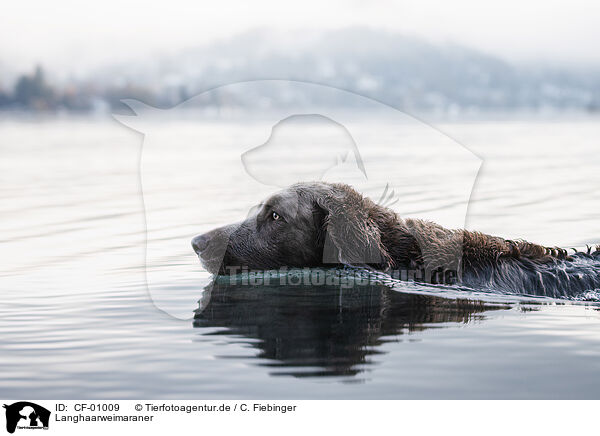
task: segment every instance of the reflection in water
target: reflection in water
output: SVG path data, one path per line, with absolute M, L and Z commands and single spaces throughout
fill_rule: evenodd
M 363 371 L 365 364 L 371 364 L 370 355 L 382 353 L 380 345 L 390 341 L 399 341 L 394 336 L 441 326 L 442 323 L 464 323 L 484 319 L 482 312 L 489 310 L 507 309 L 509 306 L 491 305 L 471 300 L 449 300 L 438 297 L 400 293 L 380 284 L 357 285 L 344 289 L 337 286 L 310 286 L 306 285 L 290 286 L 256 286 L 233 284 L 223 277 L 207 286 L 194 320 L 194 327 L 222 327 L 226 329 L 213 334 L 233 336 L 239 341 L 239 336 L 259 340 L 251 344 L 261 351 L 256 357 L 262 360 L 261 365 L 288 368 L 283 372 L 277 372 L 271 375 L 292 375 L 297 377 L 354 375 Z

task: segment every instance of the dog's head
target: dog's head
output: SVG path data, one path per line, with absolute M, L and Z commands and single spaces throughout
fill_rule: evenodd
M 207 269 L 212 273 L 231 274 L 244 268 L 252 270 L 266 270 L 284 267 L 311 267 L 340 264 L 355 265 L 372 265 L 383 269 L 387 266 L 389 257 L 381 241 L 380 229 L 374 219 L 380 208 L 370 200 L 363 197 L 348 185 L 316 182 L 297 184 L 275 194 L 262 203 L 242 222 L 218 228 L 193 239 L 192 246 Z

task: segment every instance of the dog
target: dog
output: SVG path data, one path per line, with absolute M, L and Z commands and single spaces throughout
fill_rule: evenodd
M 436 284 L 458 284 L 477 289 L 485 288 L 494 290 L 557 297 L 570 296 L 600 288 L 600 246 L 570 255 L 563 248 L 547 247 L 522 240 L 515 241 L 463 229 L 451 230 L 432 222 L 416 219 L 404 219 L 388 208 L 377 204 L 345 184 L 317 182 L 295 184 L 275 194 L 262 203 L 252 215 L 242 222 L 218 228 L 194 238 L 191 245 L 207 270 L 214 274 L 234 274 L 244 270 L 270 270 L 286 267 L 294 268 L 350 266 L 363 267 L 390 274 L 394 278 Z

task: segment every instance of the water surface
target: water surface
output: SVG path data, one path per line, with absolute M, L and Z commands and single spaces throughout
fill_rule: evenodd
M 7 121 L 0 122 L 0 253 L 0 396 L 15 398 L 563 398 L 600 398 L 600 319 L 594 291 L 582 302 L 421 287 L 413 284 L 376 283 L 352 288 L 296 286 L 243 286 L 224 280 L 215 282 L 202 270 L 188 244 L 192 236 L 214 226 L 245 218 L 248 208 L 276 188 L 245 183 L 243 174 L 232 174 L 226 183 L 198 186 L 189 182 L 197 170 L 210 175 L 225 171 L 218 166 L 201 168 L 191 165 L 189 174 L 174 165 L 173 150 L 190 157 L 198 130 L 219 142 L 223 124 L 202 125 L 190 119 L 158 124 L 158 134 L 171 139 L 163 161 L 165 181 L 146 194 L 163 201 L 165 219 L 163 225 L 147 228 L 139 178 L 141 136 L 113 122 L 65 119 L 41 122 Z M 432 215 L 447 226 L 467 206 L 466 227 L 504 236 L 566 247 L 600 243 L 597 224 L 600 214 L 598 120 L 448 123 L 437 126 L 484 159 L 469 205 L 431 189 L 438 172 L 425 179 L 414 176 L 427 167 L 419 157 L 407 157 L 402 172 L 405 183 L 396 183 L 397 210 L 408 217 Z M 396 170 L 397 162 L 376 150 L 364 150 L 369 162 L 375 162 L 377 173 Z M 252 125 L 238 123 L 226 127 L 247 150 L 256 144 L 243 141 Z M 146 285 L 146 240 L 162 254 L 149 260 L 153 295 Z M 376 196 L 381 187 L 375 182 L 365 185 L 366 194 Z M 225 159 L 239 159 L 239 155 L 225 149 L 217 153 Z

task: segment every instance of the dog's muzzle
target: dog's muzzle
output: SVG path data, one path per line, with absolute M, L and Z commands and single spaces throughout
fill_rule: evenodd
M 210 272 L 216 274 L 221 268 L 228 246 L 230 233 L 233 226 L 225 226 L 197 236 L 192 239 L 191 245 L 203 266 Z
M 199 255 L 204 251 L 207 249 L 210 238 L 207 234 L 203 234 L 197 236 L 192 239 L 191 243 L 193 250 L 197 253 L 195 254 Z

